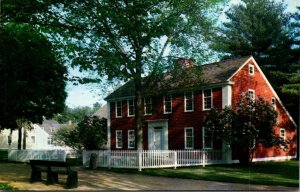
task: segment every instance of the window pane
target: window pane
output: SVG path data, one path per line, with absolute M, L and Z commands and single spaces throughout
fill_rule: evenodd
M 194 147 L 194 141 L 193 128 L 186 128 L 185 131 L 185 148 L 189 149 L 193 149 Z
M 185 95 L 185 110 L 188 111 L 193 111 L 193 93 L 191 92 L 187 93 Z
M 134 100 L 128 100 L 128 114 L 129 116 L 133 116 L 135 112 L 133 111 L 135 111 L 134 107 L 135 109 L 134 104 Z
M 128 148 L 134 148 L 135 146 L 135 134 L 134 130 L 129 130 L 128 133 Z
M 122 131 L 117 131 L 116 134 L 116 147 L 118 148 L 122 148 L 123 141 L 122 140 Z
M 165 96 L 164 99 L 164 112 L 167 113 L 171 113 L 172 111 L 172 98 L 169 96 Z
M 122 102 L 121 101 L 117 101 L 116 104 L 116 117 L 121 117 L 122 115 Z
M 145 110 L 145 114 L 152 114 L 152 102 L 151 98 L 145 98 L 144 105 Z
M 212 107 L 212 91 L 210 90 L 204 90 L 204 95 L 203 93 L 204 100 L 203 98 L 204 104 L 203 102 L 204 108 L 205 109 L 211 109 Z

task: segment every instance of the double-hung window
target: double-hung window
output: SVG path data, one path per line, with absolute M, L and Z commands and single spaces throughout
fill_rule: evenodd
M 168 114 L 172 113 L 172 97 L 170 96 L 164 96 L 164 114 Z
M 123 146 L 123 141 L 122 130 L 117 130 L 116 133 L 116 148 L 122 148 Z
M 213 140 L 211 132 L 205 127 L 203 127 L 203 137 L 202 137 L 204 142 L 202 143 L 204 144 L 203 148 L 206 149 L 212 149 L 213 147 Z
M 185 149 L 194 149 L 194 131 L 192 127 L 187 127 L 189 128 L 185 128 Z
M 128 116 L 131 117 L 129 116 L 134 116 L 135 112 L 135 107 L 134 100 L 132 99 L 127 101 L 128 111 Z
M 251 100 L 255 100 L 255 91 L 251 89 L 249 89 L 247 94 L 248 96 Z
M 254 73 L 254 65 L 249 64 L 249 75 L 252 75 L 253 77 Z
M 135 131 L 133 130 L 128 130 L 128 149 L 134 149 L 135 147 Z
M 212 93 L 212 89 L 207 89 L 209 90 L 203 90 L 203 110 L 210 110 L 213 106 L 213 100 Z
M 144 111 L 145 115 L 151 115 L 152 113 L 152 99 L 150 98 L 145 98 L 144 101 Z
M 122 101 L 116 101 L 115 104 L 115 108 L 116 118 L 118 118 L 122 117 Z
M 185 106 L 185 112 L 193 112 L 194 110 L 194 97 L 193 92 L 186 92 L 185 94 L 185 98 L 184 102 Z

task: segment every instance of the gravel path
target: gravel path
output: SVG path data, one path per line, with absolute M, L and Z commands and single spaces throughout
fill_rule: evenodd
M 294 188 L 281 186 L 268 186 L 262 185 L 240 184 L 206 181 L 199 180 L 181 179 L 153 176 L 149 176 L 130 174 L 123 174 L 100 170 L 87 170 L 82 168 L 78 168 L 79 183 L 79 187 L 71 190 L 82 190 L 86 191 L 97 190 L 212 190 L 231 191 L 235 190 L 250 191 L 266 190 L 271 191 L 277 190 L 282 191 L 298 191 L 298 188 Z M 0 182 L 7 182 L 11 185 L 18 188 L 20 190 L 62 190 L 64 189 L 63 185 L 66 180 L 65 176 L 58 177 L 61 183 L 47 186 L 43 180 L 43 182 L 29 183 L 30 173 L 30 165 L 22 164 L 0 163 Z M 42 175 L 44 179 L 47 175 Z

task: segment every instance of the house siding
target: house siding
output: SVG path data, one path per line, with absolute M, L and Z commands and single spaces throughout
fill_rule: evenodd
M 204 116 L 207 116 L 209 111 L 203 111 L 202 100 L 202 90 L 198 90 L 193 92 L 194 96 L 194 112 L 184 112 L 184 93 L 172 95 L 172 113 L 168 114 L 164 114 L 163 103 L 163 95 L 152 97 L 152 106 L 153 110 L 152 115 L 145 115 L 144 118 L 143 139 L 144 149 L 148 149 L 148 121 L 163 120 L 168 120 L 168 149 L 172 150 L 175 149 L 185 149 L 184 138 L 184 131 L 186 127 L 194 127 L 194 149 L 202 149 L 202 125 L 204 120 Z M 127 101 L 123 99 L 122 104 L 122 118 L 116 118 L 115 111 L 115 102 L 110 103 L 111 131 L 111 149 L 116 149 L 116 130 L 123 130 L 123 149 L 128 149 L 128 137 L 128 130 L 135 129 L 135 117 L 128 117 L 127 112 Z M 222 108 L 222 87 L 212 89 L 213 97 L 213 106 L 218 109 Z M 214 141 L 214 147 L 220 149 L 221 147 L 221 142 Z
M 230 80 L 234 82 L 232 89 L 232 104 L 234 108 L 237 106 L 237 102 L 239 98 L 242 93 L 246 93 L 250 89 L 255 90 L 255 98 L 261 97 L 270 102 L 273 96 L 275 96 L 271 88 L 265 80 L 263 76 L 255 63 L 250 59 L 247 64 L 242 67 Z M 280 128 L 285 128 L 286 132 L 286 138 L 294 141 L 289 145 L 289 149 L 285 150 L 279 147 L 265 148 L 259 145 L 257 149 L 254 153 L 254 158 L 276 157 L 281 156 L 296 156 L 297 141 L 296 139 L 297 129 L 291 120 L 281 104 L 277 99 L 276 104 L 276 110 L 278 114 L 277 120 L 280 121 L 278 125 L 274 127 L 275 134 L 279 135 Z M 254 75 L 250 75 L 248 70 L 250 65 L 254 65 Z M 237 159 L 237 152 L 233 149 L 233 159 Z

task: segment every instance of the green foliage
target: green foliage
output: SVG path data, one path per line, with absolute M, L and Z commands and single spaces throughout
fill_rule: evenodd
M 0 190 L 8 191 L 17 190 L 17 188 L 15 188 L 7 183 L 0 183 Z
M 65 76 L 67 71 L 63 64 L 61 64 L 59 59 L 54 55 L 52 46 L 44 36 L 28 25 L 10 24 L 0 26 L 0 32 L 1 36 L 0 41 L 0 103 L 1 107 L 0 112 L 0 125 L 1 129 L 5 128 L 16 128 L 17 124 L 16 120 L 20 119 L 24 119 L 33 123 L 42 123 L 43 117 L 50 118 L 55 114 L 63 110 L 66 95 L 65 88 Z
M 99 118 L 95 116 L 91 117 L 86 116 L 83 120 L 76 125 L 66 126 L 59 129 L 53 134 L 53 140 L 56 144 L 64 146 L 68 146 L 74 149 L 79 151 L 83 149 L 90 150 L 95 150 L 103 148 L 103 147 L 106 142 L 106 137 L 107 121 L 105 118 L 99 119 Z
M 220 112 L 212 109 L 206 121 L 205 127 L 207 127 L 215 138 L 221 139 L 227 143 L 232 146 L 236 145 L 246 153 L 241 156 L 247 156 L 251 150 L 251 152 L 255 151 L 256 147 L 260 144 L 265 147 L 277 146 L 282 145 L 286 147 L 286 143 L 289 141 L 285 141 L 277 135 L 275 135 L 273 126 L 275 126 L 276 122 L 277 113 L 274 109 L 273 106 L 262 98 L 255 100 L 250 99 L 248 96 L 242 95 L 238 101 L 237 106 L 235 110 L 229 107 L 227 107 Z
M 90 116 L 94 114 L 95 112 L 101 108 L 101 106 L 99 103 L 95 103 L 93 107 L 94 108 L 87 107 L 89 106 L 82 107 L 70 108 L 66 106 L 63 112 L 55 115 L 53 119 L 59 122 L 60 123 L 68 123 L 66 122 L 71 121 L 74 123 L 78 123 L 82 121 L 86 116 Z

